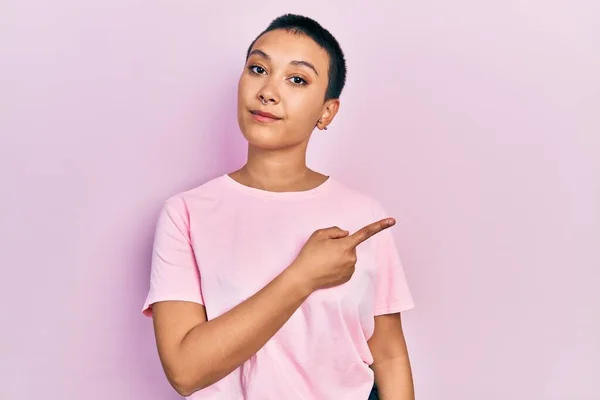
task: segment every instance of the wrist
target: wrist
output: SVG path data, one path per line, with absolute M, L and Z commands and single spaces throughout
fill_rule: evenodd
M 303 300 L 311 295 L 315 290 L 310 279 L 306 275 L 304 269 L 299 267 L 296 263 L 292 263 L 283 273 L 284 277 L 289 283 L 293 292 L 298 294 Z

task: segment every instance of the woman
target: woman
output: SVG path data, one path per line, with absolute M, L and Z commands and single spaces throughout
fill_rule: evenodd
M 377 201 L 307 167 L 305 151 L 314 128 L 325 131 L 337 113 L 346 72 L 344 56 L 335 38 L 315 21 L 298 15 L 285 15 L 277 19 L 251 44 L 238 89 L 238 123 L 248 143 L 248 162 L 238 170 L 168 199 L 160 215 L 154 245 L 150 289 L 144 308 L 145 315 L 152 315 L 160 359 L 168 380 L 179 393 L 192 399 L 364 400 L 376 397 L 375 380 L 381 399 L 409 400 L 414 398 L 410 365 L 399 314 L 414 306 L 389 229 L 396 221 L 387 217 Z

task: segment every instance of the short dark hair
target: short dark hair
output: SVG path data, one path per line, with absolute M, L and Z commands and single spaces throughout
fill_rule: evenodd
M 247 60 L 251 50 L 257 40 L 263 35 L 268 32 L 279 29 L 283 29 L 291 33 L 303 34 L 309 37 L 328 53 L 329 59 L 328 84 L 324 100 L 335 99 L 339 98 L 345 84 L 347 71 L 345 58 L 341 48 L 338 42 L 330 32 L 313 19 L 304 16 L 293 14 L 285 14 L 273 20 L 267 28 L 256 37 L 249 47 L 246 56 Z

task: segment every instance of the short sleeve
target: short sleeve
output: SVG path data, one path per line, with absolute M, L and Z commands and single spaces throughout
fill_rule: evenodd
M 393 228 L 382 231 L 376 235 L 375 257 L 377 270 L 376 277 L 375 300 L 374 316 L 402 312 L 413 308 L 414 304 L 411 292 L 404 271 L 393 235 Z M 381 219 L 388 216 L 383 211 L 379 213 Z
M 204 305 L 201 291 L 200 276 L 190 238 L 190 229 L 188 212 L 183 199 L 174 198 L 166 202 L 161 211 L 157 222 L 152 252 L 150 280 L 150 285 L 148 294 L 142 310 L 143 314 L 149 317 L 152 315 L 152 304 L 161 301 L 187 301 Z

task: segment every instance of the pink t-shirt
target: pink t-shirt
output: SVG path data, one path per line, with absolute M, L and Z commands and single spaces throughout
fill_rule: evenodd
M 227 175 L 222 175 L 192 190 L 175 195 L 166 201 L 158 222 L 154 244 L 149 293 L 143 308 L 144 315 L 151 316 L 152 303 L 168 300 L 189 301 L 205 305 L 208 320 L 214 319 L 252 296 L 290 265 L 313 231 L 333 225 L 352 232 L 387 216 L 377 201 L 348 187 L 331 177 L 319 187 L 308 191 L 276 193 L 244 186 Z M 413 307 L 413 302 L 391 232 L 389 228 L 358 246 L 356 270 L 350 281 L 339 286 L 314 292 L 262 349 L 242 365 L 220 381 L 192 395 L 187 399 L 250 400 L 276 399 L 295 400 L 366 400 L 373 386 L 374 376 L 369 366 L 373 361 L 367 342 L 374 330 L 374 317 L 383 314 L 401 312 Z

